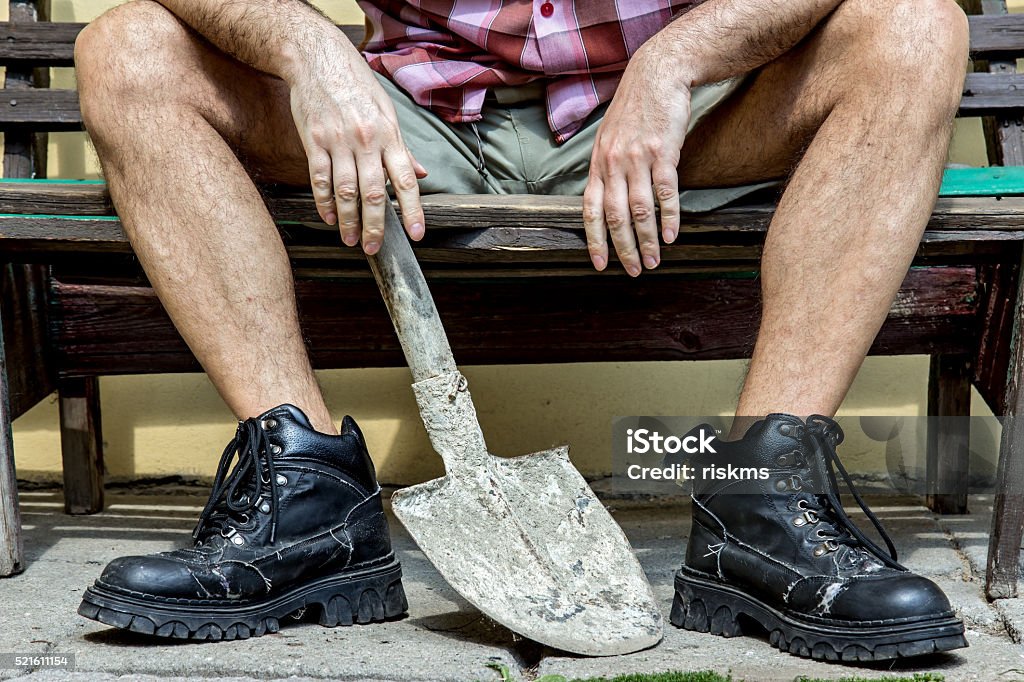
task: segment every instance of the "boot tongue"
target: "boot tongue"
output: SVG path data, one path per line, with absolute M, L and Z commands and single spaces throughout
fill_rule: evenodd
M 262 421 L 271 417 L 279 419 L 283 417 L 290 419 L 306 429 L 313 429 L 311 423 L 301 409 L 289 403 L 285 403 L 269 410 L 257 417 L 258 420 Z

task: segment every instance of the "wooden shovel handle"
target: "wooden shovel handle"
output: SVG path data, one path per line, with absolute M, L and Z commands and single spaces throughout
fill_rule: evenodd
M 420 267 L 393 206 L 388 201 L 385 213 L 385 232 L 381 247 L 377 254 L 367 258 L 390 315 L 415 383 L 458 370 L 445 332 Z

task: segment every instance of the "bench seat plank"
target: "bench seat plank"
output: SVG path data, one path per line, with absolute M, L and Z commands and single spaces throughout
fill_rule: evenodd
M 581 226 L 579 197 L 536 195 L 467 195 L 437 194 L 423 197 L 425 208 L 440 226 L 463 224 L 471 214 L 474 227 L 517 225 L 549 226 L 555 220 L 561 225 L 568 219 L 572 226 Z M 93 216 L 114 216 L 115 212 L 105 182 L 98 180 L 33 179 L 1 179 L 0 184 L 0 214 L 22 215 Z M 1003 203 L 987 201 L 942 201 L 948 197 L 1003 198 L 1024 196 L 1024 167 L 981 167 L 977 168 L 950 168 L 945 171 L 941 187 L 937 214 L 968 215 L 980 212 L 996 214 L 1013 212 L 1024 207 L 1020 200 Z M 292 188 L 268 187 L 264 193 L 275 217 L 279 221 L 319 222 L 310 193 Z M 730 208 L 714 212 L 729 215 Z
M 508 227 L 481 229 L 465 228 L 428 230 L 427 237 L 415 247 L 420 260 L 432 263 L 495 263 L 499 264 L 579 262 L 580 266 L 588 266 L 585 236 L 581 228 Z M 131 247 L 117 219 L 42 217 L 0 217 L 0 252 L 11 260 L 30 262 L 89 254 L 131 254 Z M 925 233 L 919 253 L 920 258 L 947 258 L 974 255 L 984 262 L 1006 255 L 1024 240 L 1024 221 L 1006 225 L 1006 216 L 994 217 L 994 225 L 977 219 L 975 226 L 939 228 Z M 741 230 L 728 225 L 721 229 L 702 230 L 699 223 L 693 233 L 685 222 L 676 244 L 663 247 L 663 261 L 757 261 L 768 218 L 759 212 L 750 216 L 751 221 L 760 220 L 762 226 L 750 225 Z M 357 249 L 339 248 L 337 235 L 332 231 L 285 226 L 283 235 L 291 257 L 297 260 L 364 261 Z M 743 224 L 743 212 L 734 211 L 737 222 Z

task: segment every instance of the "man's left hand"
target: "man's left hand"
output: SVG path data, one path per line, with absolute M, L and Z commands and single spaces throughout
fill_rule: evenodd
M 609 233 L 619 259 L 630 276 L 638 276 L 644 267 L 651 269 L 660 263 L 660 253 L 655 203 L 660 207 L 662 236 L 667 244 L 673 242 L 679 230 L 679 193 L 677 168 L 690 117 L 690 82 L 675 62 L 656 47 L 656 36 L 638 50 L 630 61 L 596 135 L 588 182 L 583 199 L 583 216 L 591 259 L 597 271 L 603 270 L 608 264 L 607 237 Z

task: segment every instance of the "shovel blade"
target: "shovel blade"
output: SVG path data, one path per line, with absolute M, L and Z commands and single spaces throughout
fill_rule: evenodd
M 645 576 L 624 534 L 569 460 L 566 447 L 514 458 L 488 457 L 490 466 L 449 471 L 447 476 L 397 491 L 392 498 L 394 512 L 432 563 L 455 590 L 486 615 L 524 637 L 569 652 L 587 655 L 618 655 L 654 646 L 662 638 L 662 617 Z

